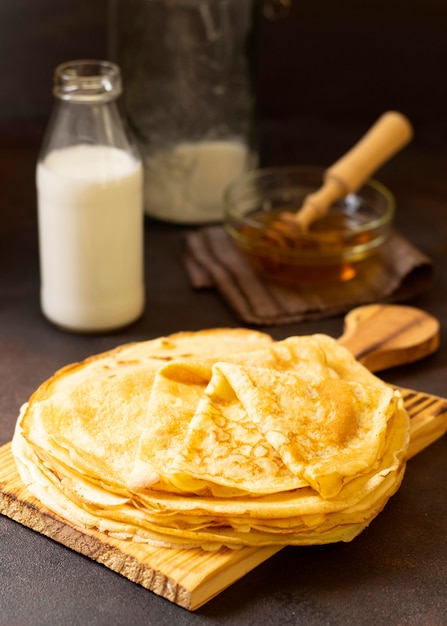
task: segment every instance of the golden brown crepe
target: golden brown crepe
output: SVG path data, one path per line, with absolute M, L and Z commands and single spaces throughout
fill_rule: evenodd
M 409 437 L 409 422 L 401 396 L 358 363 L 347 350 L 325 335 L 294 337 L 276 343 L 267 335 L 244 329 L 217 329 L 188 333 L 125 346 L 63 369 L 40 387 L 20 413 L 13 441 L 13 451 L 22 479 L 44 504 L 73 523 L 94 527 L 117 536 L 159 545 L 207 548 L 322 543 L 352 539 L 372 521 L 399 486 L 403 476 Z

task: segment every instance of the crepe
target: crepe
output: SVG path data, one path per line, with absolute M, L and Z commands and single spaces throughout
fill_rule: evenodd
M 409 436 L 409 422 L 400 394 L 364 368 L 348 351 L 327 335 L 292 337 L 275 343 L 269 335 L 244 329 L 215 329 L 181 334 L 122 347 L 63 369 L 38 389 L 21 411 L 13 439 L 13 452 L 21 478 L 44 504 L 73 523 L 95 527 L 119 537 L 170 547 L 238 547 L 244 545 L 299 545 L 351 540 L 368 525 L 399 487 L 404 473 Z

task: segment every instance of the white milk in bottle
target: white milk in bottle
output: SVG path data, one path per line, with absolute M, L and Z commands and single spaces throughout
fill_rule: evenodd
M 41 282 L 41 308 L 45 316 L 57 326 L 70 331 L 89 333 L 111 331 L 135 321 L 142 314 L 145 302 L 144 283 L 144 246 L 143 172 L 141 158 L 131 135 L 115 103 L 121 92 L 120 70 L 115 64 L 105 61 L 83 60 L 67 62 L 56 68 L 54 94 L 57 99 L 39 158 L 36 172 Z
M 37 168 L 39 236 L 41 271 L 41 303 L 44 314 L 52 321 L 66 328 L 93 331 L 116 328 L 137 318 L 142 312 L 144 305 L 142 255 L 143 240 L 141 227 L 142 213 L 142 164 L 123 151 L 110 146 L 78 145 L 50 152 Z

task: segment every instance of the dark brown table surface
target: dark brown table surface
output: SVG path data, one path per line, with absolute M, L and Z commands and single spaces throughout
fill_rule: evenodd
M 318 547 L 286 548 L 192 615 L 111 571 L 0 515 L 0 624 L 98 625 L 269 624 L 337 625 L 386 624 L 438 626 L 447 622 L 447 436 L 410 461 L 403 485 L 376 520 L 352 543 Z M 69 335 L 54 328 L 42 317 L 39 306 L 39 281 L 34 182 L 35 161 L 42 134 L 40 124 L 24 123 L 15 125 L 0 125 L 0 445 L 11 439 L 19 407 L 45 378 L 63 365 L 126 342 L 145 339 L 181 330 L 240 325 L 234 314 L 214 291 L 194 292 L 188 284 L 180 256 L 183 227 L 146 221 L 147 308 L 143 317 L 134 325 L 115 334 L 96 336 Z M 433 260 L 436 271 L 434 282 L 412 303 L 438 317 L 442 326 L 440 351 L 421 362 L 381 373 L 385 381 L 447 398 L 447 152 L 445 126 L 418 127 L 414 143 L 382 170 L 378 178 L 394 191 L 398 207 L 396 225 L 401 232 Z M 269 127 L 264 135 L 264 162 L 329 164 L 363 132 L 371 120 L 364 124 L 335 120 L 298 120 Z M 336 337 L 342 333 L 343 319 L 339 318 L 270 328 L 276 339 L 293 334 L 324 332 Z

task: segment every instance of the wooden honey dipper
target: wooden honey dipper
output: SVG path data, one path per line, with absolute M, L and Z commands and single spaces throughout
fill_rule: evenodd
M 383 114 L 359 141 L 343 156 L 324 172 L 323 185 L 316 191 L 306 196 L 300 209 L 296 212 L 285 211 L 279 214 L 278 218 L 270 223 L 266 229 L 265 237 L 282 245 L 292 244 L 296 240 L 307 233 L 310 226 L 313 222 L 325 216 L 332 204 L 350 193 L 356 192 L 370 177 L 374 172 L 412 139 L 413 135 L 412 125 L 404 115 L 395 111 L 390 111 Z

